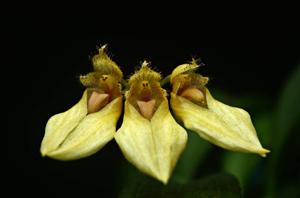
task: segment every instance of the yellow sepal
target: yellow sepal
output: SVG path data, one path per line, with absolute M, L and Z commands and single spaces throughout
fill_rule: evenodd
M 45 135 L 41 147 L 41 151 L 42 155 L 61 160 L 73 160 L 89 156 L 100 150 L 106 143 L 113 139 L 116 128 L 116 124 L 122 110 L 122 98 L 118 97 L 109 103 L 98 112 L 87 114 L 87 93 L 85 91 L 81 100 L 69 110 L 63 113 L 51 117 L 47 123 Z
M 264 157 L 265 157 L 269 150 L 263 148 L 260 143 L 257 136 L 256 131 L 251 121 L 249 114 L 245 110 L 238 108 L 229 106 L 214 99 L 211 95 L 208 89 L 206 89 L 206 95 L 207 107 L 202 107 L 181 96 L 171 93 L 171 106 L 177 119 L 181 120 L 185 127 L 195 132 L 208 141 L 223 148 L 236 151 L 256 153 Z
M 79 123 L 87 114 L 87 91 L 85 90 L 82 97 L 78 103 L 68 110 L 62 113 L 57 114 L 51 117 L 46 124 L 45 133 L 44 137 L 42 141 L 40 150 L 42 155 L 44 156 L 48 153 L 52 151 L 56 150 L 69 134 Z
M 170 113 L 167 99 L 161 103 L 151 119 L 151 120 L 144 118 L 127 100 L 125 103 L 125 113 L 123 123 L 121 127 L 115 135 L 115 139 L 126 159 L 134 165 L 141 171 L 157 179 L 166 184 L 167 183 L 179 157 L 185 147 L 187 140 L 187 135 L 185 129 L 178 125 Z

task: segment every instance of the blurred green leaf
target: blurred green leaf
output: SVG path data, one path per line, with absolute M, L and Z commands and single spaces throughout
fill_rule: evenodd
M 213 148 L 211 144 L 202 139 L 199 135 L 187 129 L 188 133 L 188 140 L 186 148 L 180 158 L 174 171 L 172 180 L 173 179 L 177 182 L 181 183 L 185 183 L 191 179 L 193 178 L 193 177 L 196 173 L 200 163 L 202 162 L 208 152 Z
M 249 177 L 257 165 L 260 160 L 260 156 L 257 156 L 252 154 L 238 153 L 229 152 L 224 155 L 224 162 L 223 167 L 224 171 L 228 172 L 236 176 L 239 180 L 244 190 L 247 186 L 247 182 Z
M 276 121 L 277 130 L 276 137 L 274 140 L 274 144 L 276 144 L 276 150 L 273 151 L 273 156 L 278 155 L 282 145 L 285 141 L 288 136 L 290 130 L 299 119 L 300 113 L 299 101 L 300 95 L 300 64 L 297 69 L 297 70 L 294 71 L 289 79 L 280 95 L 277 108 Z
M 279 196 L 277 197 L 282 197 L 295 198 L 299 198 L 300 196 L 299 186 L 285 186 L 282 190 L 281 188 L 281 192 L 279 192 Z
M 213 89 L 212 92 L 214 98 L 228 105 L 237 107 L 242 108 L 248 111 L 249 109 L 253 110 L 257 110 L 258 107 L 266 107 L 269 103 L 267 98 L 263 97 L 262 97 L 256 93 L 243 95 L 236 93 L 234 94 L 230 93 L 230 94 L 218 89 Z
M 207 177 L 200 180 L 192 181 L 186 184 L 171 183 L 167 185 L 163 185 L 163 184 L 157 181 L 150 178 L 142 178 L 136 177 L 132 180 L 127 182 L 120 194 L 119 198 L 131 198 L 133 197 L 138 198 L 140 197 L 145 198 L 149 197 L 154 198 L 166 197 L 177 198 L 177 197 L 184 198 L 191 198 L 195 197 L 199 198 L 204 197 L 241 197 L 241 191 L 238 180 L 234 176 L 227 174 L 218 174 L 211 176 Z
M 273 136 L 273 144 L 271 152 L 271 158 L 269 166 L 269 179 L 267 192 L 267 196 L 274 196 L 277 192 L 276 193 L 277 187 L 276 181 L 277 173 L 277 166 L 279 158 L 283 145 L 287 139 L 292 128 L 299 120 L 300 112 L 299 102 L 300 94 L 299 88 L 300 82 L 300 64 L 294 72 L 292 72 L 291 76 L 284 87 L 280 95 L 278 102 L 275 121 L 275 128 L 277 129 Z

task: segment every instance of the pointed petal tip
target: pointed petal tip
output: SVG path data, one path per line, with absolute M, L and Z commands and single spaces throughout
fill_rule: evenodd
M 156 178 L 165 185 L 167 185 L 169 180 L 169 176 L 168 178 Z
M 46 152 L 42 151 L 40 152 L 42 157 L 46 157 Z
M 46 156 L 49 152 L 50 151 L 43 146 L 41 146 L 40 151 L 40 153 L 42 157 L 46 157 Z
M 258 151 L 258 154 L 262 157 L 266 157 L 267 155 L 266 154 L 271 152 L 271 151 L 263 148 L 262 149 Z
M 51 153 L 51 151 L 42 147 L 40 150 L 40 153 L 43 158 L 48 157 L 52 157 L 48 154 Z
M 158 172 L 154 173 L 155 174 L 150 173 L 146 173 L 144 172 L 145 174 L 150 176 L 157 180 L 165 185 L 167 185 L 169 181 L 171 175 L 170 174 L 166 175 L 168 174 L 162 174 Z
M 51 153 L 53 153 L 51 151 L 47 150 L 41 150 L 40 152 L 42 157 L 44 158 L 48 157 L 49 158 L 55 159 L 57 158 L 53 157 Z M 58 160 L 60 160 L 59 158 Z
M 172 171 L 169 170 L 165 172 L 164 171 L 156 172 L 155 174 L 151 174 L 149 175 L 155 178 L 159 181 L 165 185 L 167 185 L 172 174 Z

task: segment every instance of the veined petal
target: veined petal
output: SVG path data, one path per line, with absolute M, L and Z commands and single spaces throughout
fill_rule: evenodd
M 115 135 L 115 139 L 122 151 L 126 159 L 134 165 L 141 171 L 165 183 L 167 183 L 179 157 L 185 147 L 187 139 L 186 130 L 176 123 L 169 111 L 168 103 L 165 99 L 160 105 L 150 120 L 144 118 L 127 100 L 125 104 L 125 113 L 123 123 L 121 127 Z
M 45 133 L 41 146 L 40 150 L 42 155 L 44 156 L 50 152 L 56 150 L 65 139 L 71 132 L 87 114 L 87 92 L 86 89 L 81 99 L 78 103 L 68 110 L 62 113 L 57 114 L 51 117 L 48 121 L 46 126 Z
M 207 108 L 196 104 L 185 98 L 171 92 L 171 106 L 177 118 L 183 122 L 185 127 L 199 134 L 204 139 L 223 148 L 235 151 L 249 152 L 256 153 L 264 157 L 265 157 L 269 150 L 263 148 L 260 143 L 250 117 L 248 113 L 242 109 L 226 105 L 214 99 L 211 95 L 208 89 L 206 89 L 206 96 Z
M 116 131 L 116 124 L 118 120 L 122 110 L 122 98 L 118 97 L 105 106 L 104 108 L 97 112 L 89 114 L 85 117 L 82 120 L 78 125 L 69 135 L 66 139 L 59 147 L 59 148 L 47 154 L 49 157 L 61 160 L 73 160 L 89 156 L 97 152 L 113 138 Z

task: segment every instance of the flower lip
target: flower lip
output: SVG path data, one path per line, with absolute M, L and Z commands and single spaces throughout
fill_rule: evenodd
M 138 106 L 141 113 L 145 118 L 150 119 L 152 118 L 153 114 L 155 109 L 154 109 L 156 101 L 155 99 L 152 99 L 148 101 L 142 101 L 138 100 L 137 103 Z
M 187 88 L 183 90 L 182 91 L 180 95 L 181 96 L 195 103 L 201 105 L 199 106 L 203 106 L 207 108 L 206 95 L 205 90 L 203 90 L 203 91 L 194 87 L 190 87 L 192 88 Z
M 88 107 L 88 113 L 93 113 L 98 111 L 108 103 L 109 98 L 109 94 L 103 93 L 99 93 L 95 91 L 93 91 L 90 95 L 89 99 L 88 100 L 87 109 Z
M 99 72 L 91 72 L 86 75 L 82 76 L 80 76 L 80 80 L 82 84 L 86 87 L 87 87 L 88 93 L 87 95 L 88 99 L 88 113 L 93 113 L 98 111 L 104 107 L 105 105 L 109 103 L 116 98 L 121 96 L 120 84 L 114 76 L 106 74 L 102 74 Z
M 185 74 L 179 74 L 178 76 L 174 77 L 172 84 L 173 86 L 172 93 L 183 97 L 191 101 L 192 102 L 197 104 L 203 107 L 207 108 L 206 94 L 206 90 L 205 86 L 208 80 L 208 78 L 196 73 L 187 73 Z

